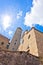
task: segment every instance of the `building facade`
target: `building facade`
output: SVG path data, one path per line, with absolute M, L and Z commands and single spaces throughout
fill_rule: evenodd
M 21 41 L 22 39 L 22 42 L 19 47 L 18 50 L 19 51 L 24 51 L 28 52 L 33 55 L 38 56 L 43 56 L 43 33 L 37 30 L 33 27 L 30 31 L 25 31 L 23 35 Z
M 0 49 L 5 50 L 7 50 L 9 42 L 10 39 L 9 39 L 6 37 L 0 34 Z

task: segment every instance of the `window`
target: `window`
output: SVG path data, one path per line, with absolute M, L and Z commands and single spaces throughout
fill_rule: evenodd
M 30 34 L 28 37 L 29 40 L 30 36 Z
M 9 47 L 9 45 L 7 45 L 7 50 Z
M 8 43 L 9 45 L 11 44 L 9 43 Z
M 15 40 L 14 45 L 17 43 L 17 40 Z
M 15 41 L 14 46 L 16 43 Z
M 1 42 L 1 45 L 5 44 L 3 43 L 5 42 Z

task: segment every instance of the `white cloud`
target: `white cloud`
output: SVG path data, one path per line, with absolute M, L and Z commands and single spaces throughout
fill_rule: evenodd
M 29 13 L 28 11 L 26 14 L 24 24 L 28 26 L 32 26 L 31 27 L 36 24 L 42 25 L 43 27 L 43 0 L 33 0 L 33 7 L 31 8 L 31 12 Z
M 11 36 L 13 33 L 13 31 L 9 31 L 8 34 Z
M 2 26 L 5 31 L 9 26 L 11 26 L 11 19 L 10 15 L 2 15 Z
M 17 19 L 19 19 L 21 17 L 23 12 L 21 11 L 20 10 L 17 14 Z

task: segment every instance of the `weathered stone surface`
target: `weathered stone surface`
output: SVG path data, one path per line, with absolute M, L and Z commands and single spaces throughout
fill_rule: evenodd
M 39 61 L 38 58 L 28 53 L 24 52 L 16 52 L 18 51 L 14 52 L 2 51 L 0 51 L 0 65 L 39 65 Z

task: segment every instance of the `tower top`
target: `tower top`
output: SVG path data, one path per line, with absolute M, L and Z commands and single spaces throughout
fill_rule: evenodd
M 19 27 L 16 29 L 18 29 L 22 30 L 23 29 Z

